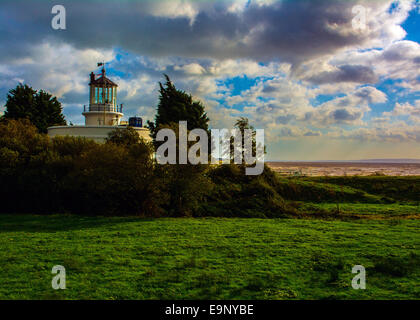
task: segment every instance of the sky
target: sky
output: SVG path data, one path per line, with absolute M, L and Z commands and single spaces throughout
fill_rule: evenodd
M 237 118 L 246 116 L 255 128 L 264 129 L 268 160 L 344 160 L 398 158 L 420 158 L 420 0 L 407 1 L 369 0 L 360 1 L 344 0 L 189 0 L 96 1 L 62 0 L 66 15 L 66 30 L 52 29 L 52 8 L 58 2 L 45 0 L 2 0 L 0 6 L 0 110 L 4 110 L 8 92 L 20 82 L 52 93 L 62 102 L 66 119 L 74 124 L 84 124 L 83 105 L 88 104 L 88 84 L 90 71 L 98 73 L 97 62 L 105 61 L 109 78 L 118 84 L 118 103 L 124 103 L 125 118 L 136 115 L 146 120 L 153 120 L 159 98 L 158 83 L 164 81 L 163 74 L 168 74 L 176 87 L 190 93 L 205 105 L 212 128 L 232 128 Z

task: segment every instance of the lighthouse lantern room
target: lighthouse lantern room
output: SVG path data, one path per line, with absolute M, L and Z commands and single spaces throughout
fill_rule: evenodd
M 90 126 L 115 126 L 120 124 L 120 121 L 123 116 L 122 109 L 122 103 L 119 107 L 116 102 L 117 96 L 117 89 L 118 85 L 106 77 L 106 71 L 104 65 L 98 78 L 96 78 L 93 72 L 90 75 L 90 81 L 89 85 L 90 89 L 90 96 L 88 108 L 84 107 L 84 112 L 82 113 L 85 118 L 85 125 Z

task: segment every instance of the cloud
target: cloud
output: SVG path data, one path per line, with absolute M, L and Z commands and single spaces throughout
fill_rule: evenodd
M 46 42 L 44 42 L 33 47 L 30 53 L 25 56 L 10 60 L 7 64 L 0 64 L 0 79 L 6 79 L 8 88 L 15 86 L 20 82 L 28 83 L 38 89 L 47 89 L 55 95 L 60 98 L 65 96 L 71 100 L 73 97 L 86 92 L 86 83 L 88 79 L 88 74 L 97 61 L 113 59 L 113 53 L 109 50 L 100 51 L 92 49 L 79 50 L 64 44 L 56 45 Z
M 418 64 L 417 60 L 420 55 L 420 45 L 416 42 L 408 40 L 402 40 L 400 41 L 395 41 L 382 48 L 376 48 L 365 51 L 354 50 L 350 50 L 334 57 L 333 61 L 330 62 L 335 65 L 348 64 L 364 66 L 366 68 L 370 68 L 378 78 L 384 77 L 392 79 L 399 79 L 414 80 L 420 76 L 420 71 L 418 71 Z
M 184 72 L 185 74 L 190 75 L 202 75 L 205 71 L 205 70 L 200 64 L 196 63 L 191 63 L 181 66 L 176 66 L 175 65 L 174 70 L 180 70 Z
M 379 103 L 387 101 L 386 95 L 382 92 L 373 87 L 362 87 L 343 97 L 335 98 L 316 107 L 311 111 L 305 114 L 305 120 L 317 127 L 321 127 L 341 124 L 350 125 L 364 125 L 362 120 L 365 114 L 371 110 L 369 106 L 372 103 Z
M 359 98 L 360 99 L 359 103 L 366 103 L 370 104 L 375 103 L 383 103 L 387 101 L 387 98 L 385 93 L 379 90 L 374 87 L 369 86 L 365 86 L 356 90 L 353 94 L 354 96 Z
M 321 136 L 321 133 L 318 131 L 308 131 L 303 135 L 306 137 L 317 137 Z
M 332 117 L 335 121 L 339 123 L 344 122 L 351 122 L 360 119 L 362 115 L 362 113 L 361 111 L 357 111 L 353 112 L 351 110 L 341 109 L 337 109 L 331 112 Z
M 413 105 L 407 102 L 401 104 L 397 102 L 395 105 L 394 109 L 390 112 L 383 112 L 383 116 L 387 117 L 396 116 L 406 116 L 420 118 L 420 100 L 417 100 Z
M 339 139 L 347 139 L 355 140 L 363 142 L 369 141 L 386 142 L 420 142 L 420 128 L 413 126 L 408 126 L 400 122 L 399 124 L 387 127 L 359 128 L 347 131 L 343 131 L 339 134 L 331 135 L 332 138 Z
M 183 0 L 98 2 L 77 0 L 63 3 L 67 10 L 67 30 L 56 31 L 51 28 L 51 8 L 54 3 L 49 1 L 5 1 L 0 2 L 0 28 L 2 32 L 0 64 L 0 100 L 6 97 L 7 91 L 21 81 L 54 93 L 63 103 L 66 115 L 75 123 L 83 121 L 80 111 L 88 98 L 87 86 L 88 76 L 98 61 L 107 60 L 111 78 L 119 84 L 118 103 L 124 103 L 125 116 L 140 115 L 149 120 L 153 119 L 158 98 L 158 81 L 163 81 L 163 73 L 169 74 L 178 88 L 192 93 L 195 99 L 203 100 L 214 128 L 231 127 L 238 116 L 248 116 L 255 127 L 266 129 L 267 139 L 276 143 L 286 140 L 326 141 L 332 138 L 342 141 L 418 141 L 418 131 L 411 124 L 419 122 L 417 97 L 420 90 L 420 46 L 417 42 L 404 39 L 406 32 L 401 26 L 414 6 L 414 1 L 345 1 L 313 0 L 253 1 L 241 0 L 195 1 Z M 352 28 L 352 7 L 356 4 L 363 5 L 368 11 L 366 28 L 361 31 Z
M 226 59 L 249 58 L 260 60 L 280 59 L 287 62 L 296 63 L 336 52 L 351 46 L 365 47 L 374 44 L 388 43 L 401 38 L 405 35 L 399 24 L 406 16 L 411 7 L 407 3 L 391 13 L 386 10 L 392 1 L 340 1 L 333 4 L 327 0 L 307 1 L 285 1 L 251 2 L 240 10 L 228 10 L 236 2 L 229 1 L 205 2 L 173 0 L 163 1 L 127 1 L 98 3 L 91 1 L 74 1 L 65 3 L 67 15 L 67 30 L 55 31 L 50 27 L 52 2 L 38 0 L 29 2 L 28 1 L 2 1 L 0 8 L 8 14 L 7 19 L 0 19 L 0 27 L 7 36 L 3 42 L 3 50 L 11 45 L 15 38 L 22 39 L 21 46 L 13 45 L 14 53 L 22 52 L 23 48 L 46 39 L 53 41 L 64 41 L 78 48 L 110 48 L 119 46 L 139 55 Z M 363 34 L 352 28 L 353 13 L 351 9 L 357 3 L 361 3 L 370 8 L 368 28 Z
M 313 83 L 320 84 L 324 84 L 329 83 L 333 84 L 341 82 L 345 82 L 366 83 L 376 83 L 378 79 L 371 68 L 367 66 L 359 65 L 343 65 L 337 67 L 336 70 L 328 72 L 323 72 L 312 77 L 307 80 Z
M 191 26 L 194 22 L 195 18 L 199 12 L 199 3 L 195 3 L 190 1 L 178 0 L 162 0 L 158 2 L 156 1 L 145 1 L 141 9 L 143 13 L 144 11 L 151 15 L 155 17 L 181 18 L 188 18 Z

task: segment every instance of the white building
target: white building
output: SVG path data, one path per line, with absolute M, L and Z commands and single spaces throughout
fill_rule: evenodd
M 105 67 L 103 67 L 100 76 L 96 79 L 93 71 L 90 75 L 90 92 L 89 107 L 84 106 L 82 114 L 85 118 L 85 125 L 63 126 L 54 126 L 48 128 L 48 134 L 50 137 L 67 135 L 84 137 L 92 139 L 98 142 L 103 142 L 108 137 L 108 133 L 117 128 L 126 128 L 129 124 L 140 136 L 150 142 L 149 130 L 143 127 L 142 119 L 138 117 L 129 118 L 129 121 L 121 121 L 123 116 L 122 105 L 117 105 L 117 89 L 118 85 L 106 77 Z

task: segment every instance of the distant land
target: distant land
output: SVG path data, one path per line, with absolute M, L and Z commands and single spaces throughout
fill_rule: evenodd
M 267 162 L 271 162 L 292 163 L 391 163 L 396 164 L 400 163 L 409 164 L 411 163 L 416 164 L 420 164 L 420 159 L 402 159 L 398 158 L 400 159 L 370 159 L 348 160 L 312 160 L 314 161 L 306 160 L 275 160 L 265 161 Z
M 344 176 L 360 175 L 364 176 L 371 175 L 408 176 L 420 176 L 420 159 L 362 159 L 360 160 L 334 160 L 312 161 L 266 161 L 266 164 L 281 175 L 287 175 L 320 176 Z

